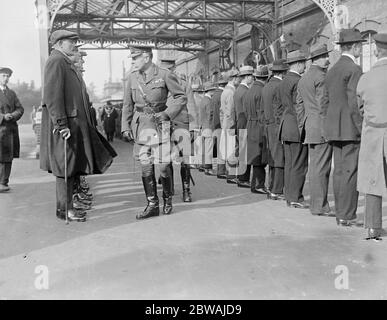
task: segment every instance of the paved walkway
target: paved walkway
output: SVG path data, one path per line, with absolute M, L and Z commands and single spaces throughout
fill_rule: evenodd
M 360 228 L 338 228 L 334 218 L 313 217 L 306 210 L 288 209 L 284 202 L 266 200 L 264 196 L 251 194 L 248 189 L 241 189 L 195 171 L 194 203 L 188 204 L 181 202 L 181 187 L 177 173 L 175 177 L 177 194 L 174 198 L 174 215 L 162 216 L 139 222 L 135 219 L 136 212 L 143 209 L 144 199 L 138 165 L 134 165 L 130 155 L 130 144 L 119 141 L 112 143 L 120 155 L 105 175 L 87 177 L 96 198 L 87 223 L 72 223 L 67 226 L 55 217 L 55 186 L 53 177 L 39 170 L 39 161 L 29 156 L 35 146 L 30 126 L 21 126 L 22 158 L 15 161 L 10 184 L 12 192 L 0 195 L 0 299 L 323 299 L 387 298 L 387 239 L 379 243 L 364 241 L 365 230 Z M 358 213 L 361 219 L 364 211 L 364 197 L 360 197 Z

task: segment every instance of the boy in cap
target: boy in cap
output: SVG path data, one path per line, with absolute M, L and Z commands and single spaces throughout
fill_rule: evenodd
M 7 84 L 13 72 L 10 68 L 4 67 L 0 67 L 0 192 L 6 192 L 10 190 L 8 184 L 12 166 L 12 162 L 14 158 L 19 158 L 20 150 L 20 142 L 17 122 L 22 116 L 24 112 L 24 109 L 21 104 L 14 91 L 8 88 Z

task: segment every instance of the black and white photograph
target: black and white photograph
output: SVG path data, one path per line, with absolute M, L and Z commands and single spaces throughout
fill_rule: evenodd
M 238 318 L 261 314 L 256 310 L 243 302 L 277 300 L 387 300 L 387 140 L 387 0 L 0 0 L 0 300 L 107 300 L 144 301 L 131 307 L 137 319 L 176 318 Z

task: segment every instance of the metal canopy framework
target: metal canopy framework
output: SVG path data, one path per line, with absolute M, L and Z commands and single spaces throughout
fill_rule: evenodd
M 271 38 L 276 26 L 278 8 L 275 0 L 208 0 L 200 1 L 178 0 L 137 0 L 133 1 L 123 0 L 46 0 L 49 12 L 50 26 L 50 32 L 59 29 L 64 29 L 77 32 L 82 42 L 88 44 L 88 49 L 125 49 L 132 45 L 151 45 L 160 50 L 201 51 L 205 50 L 209 41 L 214 41 L 220 44 L 233 40 L 238 23 L 250 24 L 258 27 L 267 38 Z

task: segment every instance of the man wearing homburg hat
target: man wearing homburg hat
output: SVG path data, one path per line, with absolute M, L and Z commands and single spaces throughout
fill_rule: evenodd
M 204 88 L 205 94 L 199 109 L 199 114 L 201 134 L 201 138 L 202 140 L 200 153 L 205 175 L 215 175 L 215 174 L 212 168 L 213 150 L 214 146 L 213 141 L 213 107 L 211 103 L 212 97 L 217 87 L 210 81 L 204 83 Z
M 246 117 L 247 143 L 247 164 L 252 166 L 253 172 L 251 182 L 251 192 L 259 194 L 267 194 L 267 191 L 265 187 L 265 177 L 266 175 L 265 168 L 267 164 L 267 147 L 266 138 L 264 132 L 264 127 L 262 95 L 262 91 L 269 75 L 268 66 L 259 65 L 253 75 L 255 80 L 245 95 L 243 102 L 243 112 Z
M 284 193 L 287 204 L 290 207 L 302 209 L 308 208 L 307 204 L 304 203 L 303 190 L 306 175 L 308 167 L 308 151 L 307 146 L 302 143 L 302 138 L 299 132 L 296 110 L 297 86 L 302 74 L 304 73 L 306 65 L 306 56 L 299 50 L 288 52 L 287 63 L 290 67 L 289 72 L 284 77 L 278 88 L 279 92 L 278 106 L 276 106 L 278 117 L 281 117 L 281 122 L 279 128 L 279 139 L 283 142 L 285 163 L 284 168 Z
M 387 111 L 386 107 L 387 95 L 387 33 L 380 33 L 374 36 L 376 47 L 375 55 L 377 56 L 378 60 L 368 73 L 362 76 L 358 84 L 357 93 L 362 102 L 364 102 L 364 120 L 363 124 L 359 157 L 359 168 L 357 186 L 357 190 L 365 194 L 365 226 L 368 230 L 368 238 L 379 240 L 382 233 L 382 197 L 387 197 L 387 164 L 386 160 L 387 156 Z
M 20 150 L 20 142 L 17 121 L 22 117 L 24 110 L 15 92 L 7 87 L 8 82 L 13 72 L 10 68 L 4 67 L 0 67 L 0 193 L 9 191 L 10 187 L 8 186 L 10 174 L 11 172 L 12 162 L 14 158 L 19 158 Z
M 284 200 L 283 190 L 284 186 L 284 152 L 282 143 L 278 138 L 279 127 L 281 119 L 278 115 L 279 110 L 275 109 L 280 105 L 277 102 L 279 98 L 279 94 L 278 90 L 283 78 L 289 67 L 284 60 L 275 60 L 270 70 L 272 71 L 273 76 L 265 86 L 262 91 L 262 97 L 264 109 L 265 128 L 269 150 L 269 156 L 268 160 L 269 164 L 270 180 L 268 198 L 275 200 Z
M 190 144 L 186 143 L 191 141 L 191 136 L 186 136 L 189 132 L 189 126 L 190 122 L 188 110 L 188 99 L 187 102 L 181 110 L 171 122 L 173 129 L 172 141 L 175 145 L 181 162 L 180 173 L 183 191 L 182 197 L 184 202 L 192 202 L 192 198 L 190 185 L 191 179 L 191 172 L 189 164 Z M 160 66 L 172 72 L 175 71 L 176 64 L 174 59 L 160 59 Z M 188 98 L 188 88 L 186 82 L 182 79 L 178 77 L 179 82 L 184 90 L 187 97 Z M 172 184 L 172 192 L 174 195 L 174 179 L 172 161 L 169 166 Z M 175 102 L 171 95 L 168 95 L 167 106 L 171 106 Z M 179 142 L 181 136 L 183 142 Z
M 42 116 L 41 150 L 40 165 L 41 169 L 49 172 L 56 176 L 56 189 L 57 203 L 56 214 L 59 219 L 66 219 L 66 209 L 70 221 L 85 221 L 85 211 L 74 209 L 73 202 L 73 183 L 76 176 L 92 174 L 99 174 L 105 172 L 111 164 L 116 154 L 104 137 L 93 126 L 90 113 L 87 91 L 80 73 L 70 59 L 74 52 L 78 34 L 64 30 L 57 30 L 52 33 L 50 39 L 53 49 L 46 63 L 44 73 L 43 101 L 44 105 Z M 65 161 L 67 165 L 67 173 L 68 179 L 66 187 L 65 180 Z M 65 145 L 67 149 L 67 160 L 64 150 Z
M 172 187 L 169 166 L 171 159 L 171 142 L 170 130 L 171 122 L 182 110 L 186 105 L 186 96 L 184 90 L 179 83 L 177 76 L 168 70 L 157 66 L 152 62 L 153 56 L 151 47 L 131 47 L 132 70 L 128 78 L 122 113 L 122 132 L 124 136 L 135 140 L 134 151 L 136 159 L 140 161 L 142 173 L 142 180 L 147 202 L 145 210 L 137 214 L 136 219 L 143 219 L 159 215 L 159 202 L 155 174 L 155 163 L 159 166 L 164 199 L 163 214 L 170 214 L 172 210 Z M 167 106 L 168 93 L 174 99 L 174 103 Z
M 326 87 L 328 91 L 329 101 L 325 123 L 326 140 L 330 142 L 333 147 L 334 168 L 333 177 L 333 187 L 335 202 L 336 219 L 339 226 L 349 226 L 356 225 L 358 197 L 357 184 L 358 157 L 360 145 L 362 118 L 359 108 L 356 93 L 357 84 L 362 74 L 362 70 L 360 66 L 356 64 L 356 58 L 361 56 L 363 38 L 358 30 L 354 29 L 343 29 L 339 34 L 339 41 L 336 43 L 340 44 L 342 55 L 336 64 L 328 71 L 326 79 Z
M 309 69 L 301 78 L 298 84 L 297 105 L 297 113 L 300 136 L 305 136 L 304 143 L 308 145 L 310 161 L 309 166 L 310 204 L 310 211 L 313 215 L 326 216 L 332 216 L 331 210 L 328 201 L 328 188 L 332 157 L 332 146 L 327 142 L 324 127 L 328 104 L 328 94 L 325 85 L 325 80 L 327 69 L 329 65 L 329 51 L 326 45 L 317 44 L 311 47 L 310 59 L 312 63 Z

